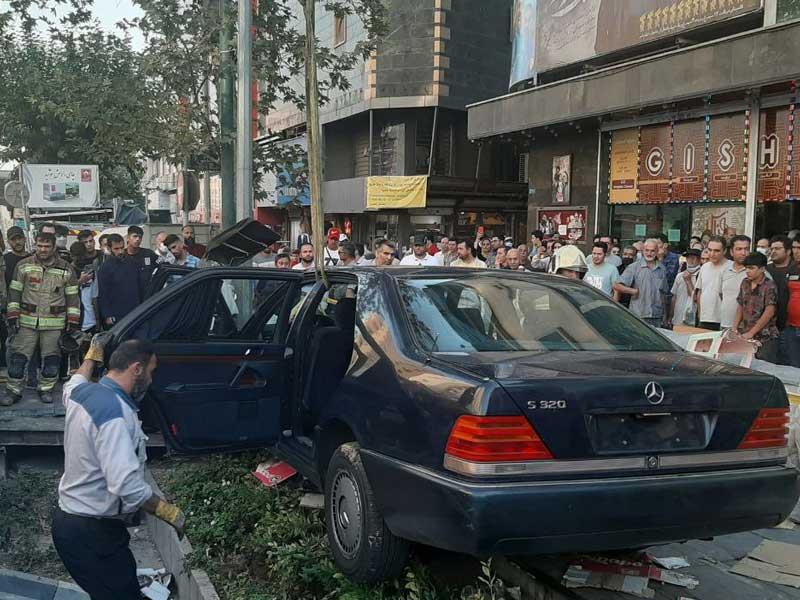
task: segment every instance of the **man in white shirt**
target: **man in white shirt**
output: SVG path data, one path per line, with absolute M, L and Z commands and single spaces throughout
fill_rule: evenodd
M 324 267 L 329 267 L 336 266 L 339 262 L 340 258 L 339 253 L 339 245 L 341 234 L 340 230 L 337 228 L 331 228 L 328 232 L 325 248 L 323 250 Z
M 293 270 L 299 270 L 306 271 L 315 269 L 314 252 L 313 244 L 309 243 L 305 243 L 300 246 L 299 253 L 300 262 L 293 267 Z
M 747 278 L 744 261 L 750 252 L 751 240 L 747 235 L 736 235 L 730 241 L 730 254 L 733 261 L 728 261 L 726 268 L 722 271 L 720 287 L 721 291 L 721 316 L 720 325 L 722 329 L 733 327 L 738 307 L 738 298 L 742 282 Z
M 478 259 L 474 255 L 475 251 L 471 243 L 461 241 L 457 244 L 458 259 L 457 259 L 451 263 L 450 267 L 487 269 L 486 263 Z
M 720 330 L 722 306 L 721 297 L 721 275 L 728 265 L 729 261 L 725 258 L 726 242 L 724 238 L 716 236 L 710 239 L 707 246 L 709 261 L 701 267 L 697 278 L 695 296 L 700 328 L 716 331 Z
M 701 251 L 697 249 L 689 249 L 683 255 L 686 261 L 686 270 L 678 274 L 671 289 L 673 322 L 674 325 L 685 325 L 693 327 L 696 325 L 693 299 L 696 279 L 701 265 Z
M 432 256 L 427 252 L 427 243 L 423 240 L 415 241 L 412 254 L 405 256 L 400 262 L 400 266 L 443 266 L 438 257 L 440 255 Z
M 95 337 L 82 365 L 64 386 L 63 399 L 66 411 L 64 438 L 64 472 L 58 488 L 58 508 L 54 511 L 52 531 L 54 545 L 71 577 L 94 599 L 140 600 L 135 561 L 129 547 L 128 526 L 137 524 L 139 511 L 144 510 L 171 525 L 182 536 L 185 518 L 181 511 L 155 494 L 145 479 L 145 437 L 138 417 L 139 399 L 150 385 L 157 361 L 153 348 L 149 343 L 138 340 L 123 341 L 115 350 L 108 361 L 108 374 L 98 383 L 89 382 L 95 365 L 104 361 L 104 344 L 111 338 L 107 333 Z

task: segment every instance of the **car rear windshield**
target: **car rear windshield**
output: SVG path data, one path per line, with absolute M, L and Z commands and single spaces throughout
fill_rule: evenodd
M 398 280 L 401 294 L 411 325 L 423 348 L 429 352 L 456 353 L 519 351 L 674 351 L 674 347 L 664 338 L 604 295 L 582 284 L 550 278 L 546 281 L 532 281 L 514 278 L 472 276 L 474 277 L 407 279 Z

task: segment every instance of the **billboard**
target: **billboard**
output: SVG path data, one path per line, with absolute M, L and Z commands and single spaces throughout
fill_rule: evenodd
M 99 206 L 99 173 L 97 165 L 52 165 L 24 164 L 22 168 L 23 182 L 30 195 L 29 208 L 57 211 L 68 209 L 87 209 Z
M 536 74 L 670 36 L 760 10 L 763 0 L 516 0 L 512 36 L 514 47 L 511 78 L 511 86 L 522 81 L 535 78 Z
M 641 127 L 640 134 L 639 195 L 639 203 L 665 203 L 670 201 L 670 186 L 672 151 L 672 123 Z
M 710 118 L 708 170 L 708 188 L 707 199 L 712 200 L 735 200 L 742 198 L 742 187 L 746 180 L 746 166 L 744 161 L 745 147 L 745 116 L 743 112 L 730 115 L 719 115 Z
M 613 204 L 628 203 L 636 203 L 638 196 L 638 170 L 639 130 L 635 128 L 613 131 L 612 136 L 610 155 L 609 203 Z
M 678 202 L 689 201 L 700 201 L 704 199 L 705 146 L 706 142 L 706 123 L 704 119 L 674 123 L 673 133 L 672 201 Z
M 760 133 L 757 178 L 756 197 L 758 202 L 782 201 L 786 199 L 787 194 L 786 183 L 786 171 L 789 149 L 789 116 L 790 112 L 788 108 L 781 107 L 762 110 L 760 114 Z

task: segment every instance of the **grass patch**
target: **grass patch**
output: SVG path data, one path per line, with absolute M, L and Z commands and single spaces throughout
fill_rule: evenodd
M 187 534 L 194 548 L 192 564 L 207 571 L 223 600 L 278 600 L 289 599 L 330 600 L 335 598 L 345 600 L 477 600 L 506 598 L 502 583 L 494 578 L 488 565 L 484 565 L 484 576 L 476 579 L 475 585 L 456 589 L 437 584 L 426 567 L 418 560 L 414 560 L 400 580 L 375 587 L 355 585 L 336 570 L 329 550 L 322 511 L 305 511 L 298 506 L 303 492 L 294 480 L 272 489 L 265 488 L 251 473 L 256 464 L 268 458 L 265 454 L 250 453 L 231 457 L 214 457 L 204 461 L 172 462 L 152 467 L 155 477 L 187 516 Z
M 55 473 L 28 472 L 18 474 L 4 481 L 0 481 L 0 565 L 9 569 L 57 579 L 68 579 L 69 577 L 52 543 L 51 530 L 52 512 L 57 505 L 57 491 L 59 475 Z

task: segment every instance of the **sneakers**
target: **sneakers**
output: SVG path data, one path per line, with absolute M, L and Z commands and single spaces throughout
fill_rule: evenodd
M 7 389 L 4 392 L 0 393 L 0 406 L 12 406 L 15 402 L 19 402 L 21 399 L 21 395 L 16 394 Z
M 39 394 L 40 399 L 42 403 L 47 404 L 52 404 L 53 402 L 53 397 L 52 392 L 48 391 L 40 391 Z

